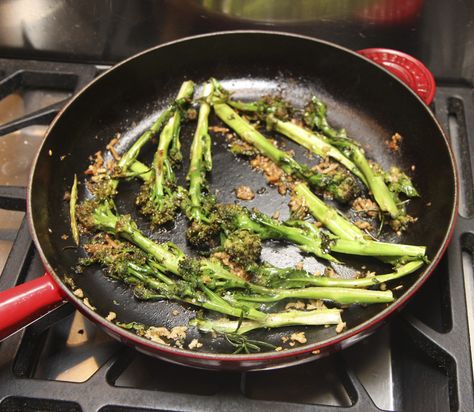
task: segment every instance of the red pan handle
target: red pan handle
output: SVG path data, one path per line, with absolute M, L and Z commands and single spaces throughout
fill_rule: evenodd
M 63 298 L 61 291 L 54 279 L 46 272 L 44 275 L 38 278 L 22 284 L 10 289 L 0 292 L 0 341 L 4 339 L 45 314 L 64 299 Z
M 396 50 L 381 48 L 367 48 L 356 52 L 378 64 L 396 76 L 408 86 L 428 105 L 432 102 L 435 94 L 436 86 L 434 78 L 428 68 L 421 62 L 410 55 Z

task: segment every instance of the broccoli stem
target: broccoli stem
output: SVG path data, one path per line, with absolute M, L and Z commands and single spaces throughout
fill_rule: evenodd
M 130 166 L 130 171 L 145 182 L 149 182 L 153 179 L 153 174 L 152 169 L 147 166 L 136 159 Z
M 300 249 L 304 251 L 325 259 L 332 262 L 339 262 L 333 257 L 322 249 L 321 244 L 321 238 L 309 235 L 299 228 L 286 226 L 278 221 L 260 213 L 251 213 L 250 215 L 246 213 L 242 213 L 236 217 L 236 226 L 240 229 L 251 231 L 259 235 L 263 240 L 272 239 L 280 239 L 288 241 L 298 245 Z
M 425 255 L 426 247 L 422 246 L 417 246 L 402 244 L 398 244 L 374 241 L 365 239 L 361 240 L 356 240 L 336 239 L 331 242 L 330 243 L 329 247 L 331 251 L 347 254 L 365 256 L 404 257 L 414 257 L 421 258 Z
M 357 168 L 355 164 L 336 148 L 327 142 L 327 139 L 323 136 L 316 132 L 312 132 L 289 121 L 281 121 L 271 114 L 267 116 L 267 122 L 273 126 L 276 131 L 284 135 L 307 149 L 313 153 L 323 158 L 330 157 L 334 159 L 347 168 L 350 172 L 356 176 L 367 186 L 368 184 L 366 178 L 362 172 Z
M 287 174 L 306 180 L 313 186 L 332 194 L 336 199 L 343 202 L 347 202 L 353 194 L 354 185 L 352 181 L 340 173 L 336 176 L 326 174 L 318 173 L 299 163 L 290 155 L 274 146 L 271 142 L 251 125 L 236 113 L 230 106 L 215 99 L 213 106 L 214 110 L 218 117 L 238 134 L 243 140 L 252 145 L 263 155 L 267 157 L 280 167 Z
M 160 130 L 162 126 L 173 114 L 176 110 L 176 107 L 183 103 L 187 99 L 192 96 L 194 89 L 194 83 L 191 81 L 185 81 L 181 86 L 179 91 L 177 100 L 172 104 L 168 106 L 148 130 L 139 137 L 130 148 L 121 158 L 118 163 L 118 165 L 122 170 L 126 170 L 136 159 L 142 147 Z
M 185 81 L 181 86 L 179 94 L 183 97 L 177 99 L 162 112 L 147 131 L 143 133 L 121 157 L 117 164 L 118 168 L 122 174 L 127 175 L 130 168 L 136 173 L 135 169 L 140 167 L 134 164 L 143 146 L 147 143 L 160 131 L 162 127 L 170 118 L 177 111 L 176 108 L 183 104 L 192 95 L 194 88 L 194 83 L 191 81 Z M 119 179 L 111 179 L 109 185 L 114 193 L 119 183 Z M 151 179 L 148 175 L 147 180 Z
M 393 294 L 390 290 L 384 291 L 369 290 L 352 288 L 324 287 L 310 287 L 301 289 L 268 289 L 267 294 L 263 294 L 261 290 L 259 295 L 233 294 L 232 297 L 237 301 L 244 301 L 266 303 L 275 302 L 290 298 L 303 299 L 317 299 L 331 301 L 340 304 L 364 304 L 389 303 L 394 300 Z
M 70 204 L 69 209 L 70 213 L 71 231 L 74 242 L 78 246 L 80 241 L 79 230 L 77 225 L 76 212 L 76 207 L 78 195 L 77 190 L 77 176 L 75 173 L 73 183 L 71 190 L 70 197 Z
M 303 183 L 299 183 L 295 185 L 294 192 L 297 196 L 303 199 L 303 202 L 308 208 L 313 217 L 319 221 L 333 233 L 342 239 L 351 240 L 355 240 L 364 239 L 365 235 L 360 229 L 344 217 L 335 209 L 331 207 L 314 195 L 308 187 L 308 186 Z
M 311 192 L 309 188 L 304 184 L 300 183 L 295 186 L 294 193 L 302 198 L 305 206 L 307 206 L 311 214 L 334 234 L 340 238 L 333 241 L 329 247 L 331 251 L 348 254 L 372 256 L 380 258 L 385 262 L 395 264 L 398 260 L 393 257 L 413 257 L 423 259 L 427 248 L 423 246 L 416 246 L 373 241 L 364 237 L 364 233 L 356 226 L 339 213 L 337 210 L 330 207 Z
M 160 134 L 158 145 L 152 164 L 151 176 L 149 177 L 145 174 L 141 179 L 149 178 L 142 187 L 136 201 L 140 208 L 143 214 L 149 216 L 153 227 L 159 226 L 167 223 L 173 221 L 180 206 L 183 195 L 183 189 L 176 186 L 176 177 L 172 167 L 173 163 L 181 159 L 179 137 L 181 125 L 183 105 L 181 105 L 167 122 Z M 180 89 L 175 101 L 189 101 L 194 90 L 193 84 L 184 83 Z M 136 170 L 138 165 L 135 161 L 132 165 Z M 169 147 L 173 144 L 173 148 Z
M 135 161 L 139 154 L 141 149 L 152 137 L 158 133 L 162 126 L 172 115 L 174 111 L 174 105 L 170 105 L 163 111 L 157 119 L 147 131 L 143 133 L 121 157 L 117 164 L 121 171 L 125 173 L 128 169 L 131 164 Z
M 302 270 L 290 269 L 284 269 L 272 267 L 257 268 L 258 278 L 258 283 L 271 288 L 282 288 L 286 289 L 301 288 L 309 286 L 328 287 L 353 288 L 365 288 L 394 280 L 412 273 L 419 269 L 424 263 L 422 260 L 409 262 L 397 268 L 394 273 L 375 275 L 370 277 L 350 279 L 342 278 L 334 278 L 326 276 L 316 276 Z
M 190 283 L 181 281 L 179 285 L 182 294 L 182 289 L 187 289 L 187 295 L 176 293 L 175 288 L 177 284 L 168 285 L 142 273 L 133 273 L 133 277 L 144 285 L 146 289 L 140 288 L 136 289 L 138 297 L 143 300 L 153 300 L 165 298 L 181 301 L 196 306 L 216 312 L 235 317 L 244 317 L 255 320 L 264 320 L 267 315 L 254 309 L 246 310 L 231 305 L 215 293 L 204 287 L 199 291 L 194 289 Z M 134 281 L 125 279 L 126 283 L 134 284 Z
M 417 246 L 379 242 L 363 239 L 356 240 L 338 239 L 331 238 L 327 239 L 323 239 L 320 230 L 313 226 L 308 225 L 304 221 L 302 228 L 289 226 L 260 213 L 252 213 L 249 215 L 243 213 L 237 217 L 238 228 L 253 231 L 258 234 L 264 239 L 284 239 L 296 244 L 304 251 L 333 262 L 339 262 L 335 258 L 330 255 L 328 251 L 354 255 L 367 256 L 374 256 L 423 257 L 427 248 L 421 246 Z M 307 228 L 311 226 L 311 231 Z
M 174 181 L 174 175 L 171 169 L 171 162 L 170 158 L 169 147 L 172 142 L 176 142 L 175 145 L 177 149 L 179 146 L 179 135 L 182 116 L 180 110 L 175 110 L 174 114 L 168 121 L 160 135 L 158 146 L 153 162 L 153 169 L 155 174 L 155 178 L 153 186 L 154 195 L 158 203 L 165 194 L 165 189 L 166 181 L 170 180 Z M 194 91 L 194 82 L 188 81 L 182 84 L 177 96 L 176 101 L 183 101 L 191 98 Z M 179 157 L 178 152 L 174 155 Z
M 365 156 L 363 149 L 354 144 L 350 151 L 352 159 L 367 179 L 368 186 L 381 210 L 390 214 L 393 219 L 400 215 L 401 211 L 397 206 L 393 195 L 390 191 L 385 183 L 384 176 L 380 174 L 375 174 Z
M 236 109 L 241 111 L 252 112 L 256 112 L 259 110 L 259 106 L 258 102 L 245 102 L 233 100 L 228 99 L 227 102 L 230 106 Z
M 156 243 L 142 234 L 135 223 L 131 220 L 129 216 L 117 216 L 112 212 L 110 203 L 106 202 L 96 207 L 92 215 L 93 223 L 96 229 L 112 234 L 117 235 L 131 242 L 155 258 L 160 266 L 160 269 L 179 275 L 179 262 L 185 255 L 176 247 L 167 248 L 167 247 Z
M 270 141 L 236 113 L 230 106 L 224 103 L 215 102 L 213 106 L 216 113 L 219 118 L 230 127 L 244 140 L 248 143 L 253 145 L 260 153 L 269 158 L 275 163 L 282 168 L 285 173 L 290 174 L 295 174 L 299 177 L 303 177 L 307 175 L 307 171 L 287 153 L 274 146 Z
M 293 311 L 267 314 L 265 321 L 261 321 L 244 320 L 242 321 L 226 319 L 196 319 L 190 322 L 191 325 L 195 326 L 200 330 L 204 332 L 233 333 L 244 334 L 252 330 L 263 328 L 276 328 L 297 325 L 323 325 L 338 324 L 342 321 L 339 309 L 320 309 L 309 311 Z
M 316 126 L 328 138 L 330 143 L 340 149 L 359 169 L 365 177 L 368 186 L 381 210 L 390 214 L 392 218 L 398 217 L 402 211 L 397 206 L 395 198 L 385 183 L 383 173 L 379 174 L 375 173 L 369 163 L 362 148 L 354 141 L 348 138 L 344 130 L 337 131 L 330 126 L 327 119 L 327 109 L 325 104 L 313 95 L 312 101 L 313 113 L 306 112 L 305 116 L 307 120 L 312 126 Z
M 202 211 L 202 188 L 205 182 L 206 173 L 212 169 L 211 144 L 211 139 L 208 133 L 208 119 L 210 111 L 210 105 L 209 101 L 212 95 L 214 88 L 213 83 L 207 83 L 204 87 L 203 94 L 198 117 L 198 122 L 191 147 L 190 164 L 189 171 L 187 177 L 189 181 L 189 192 L 191 207 L 190 213 L 193 220 L 201 221 L 205 217 Z

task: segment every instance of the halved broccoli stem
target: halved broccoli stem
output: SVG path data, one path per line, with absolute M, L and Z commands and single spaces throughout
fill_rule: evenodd
M 267 314 L 265 321 L 261 322 L 257 321 L 247 320 L 242 321 L 226 319 L 195 319 L 190 322 L 191 325 L 195 326 L 200 330 L 204 332 L 233 333 L 244 334 L 252 330 L 263 328 L 276 328 L 295 325 L 324 325 L 337 324 L 342 322 L 340 309 L 319 309 L 308 311 L 293 311 Z
M 368 186 L 381 210 L 390 214 L 392 218 L 398 217 L 403 211 L 396 205 L 396 199 L 385 183 L 383 173 L 377 173 L 373 170 L 368 161 L 363 150 L 358 143 L 347 137 L 345 130 L 341 130 L 337 131 L 330 126 L 327 120 L 327 109 L 325 104 L 314 96 L 313 96 L 310 107 L 305 113 L 305 121 L 312 127 L 318 128 L 328 139 L 331 144 L 341 150 L 359 169 L 365 177 Z
M 78 247 L 80 240 L 79 229 L 78 229 L 76 217 L 76 207 L 78 195 L 77 190 L 77 183 L 78 185 L 77 176 L 75 173 L 73 183 L 71 190 L 70 197 L 70 204 L 69 208 L 70 216 L 71 231 L 74 242 Z
M 242 206 L 227 204 L 229 205 L 219 205 L 219 213 L 224 231 L 229 232 L 240 230 L 244 230 L 258 234 L 262 240 L 271 239 L 281 239 L 295 244 L 303 251 L 333 262 L 339 261 L 328 253 L 335 252 L 354 255 L 371 256 L 423 257 L 426 247 L 400 244 L 395 244 L 362 239 L 355 240 L 339 239 L 323 232 L 312 224 L 304 221 L 296 221 L 280 222 L 256 210 L 251 212 Z
M 117 164 L 118 167 L 122 174 L 126 174 L 131 166 L 137 158 L 142 147 L 147 143 L 160 131 L 162 127 L 175 112 L 177 107 L 181 105 L 191 96 L 194 89 L 194 83 L 191 81 L 185 81 L 181 86 L 180 91 L 183 97 L 175 101 L 164 110 L 147 131 L 143 133 L 121 157 Z M 110 182 L 111 187 L 115 190 L 118 184 L 118 180 L 113 178 Z
M 155 174 L 155 178 L 153 186 L 153 194 L 158 198 L 157 201 L 165 195 L 166 186 L 170 181 L 174 183 L 175 177 L 171 169 L 171 164 L 173 161 L 169 148 L 170 144 L 174 141 L 179 142 L 179 137 L 182 115 L 180 110 L 175 110 L 174 114 L 168 121 L 160 135 L 157 151 L 156 151 L 153 162 L 153 169 Z M 191 98 L 194 91 L 194 84 L 191 82 L 184 82 L 178 93 L 176 101 L 179 101 Z M 173 155 L 180 157 L 180 153 L 176 153 Z
M 150 217 L 153 226 L 158 226 L 173 221 L 180 206 L 181 201 L 183 197 L 183 191 L 180 187 L 176 187 L 176 178 L 172 166 L 173 162 L 181 159 L 181 154 L 179 150 L 179 138 L 182 116 L 183 103 L 182 106 L 175 110 L 160 134 L 158 147 L 153 160 L 151 177 L 150 180 L 143 185 L 137 201 L 141 208 L 142 213 Z M 194 83 L 184 82 L 178 93 L 176 100 L 182 102 L 189 101 L 194 91 Z M 139 165 L 136 161 L 130 166 L 136 169 Z M 170 146 L 173 142 L 175 147 L 173 153 Z M 142 176 L 143 179 L 148 176 Z
M 275 328 L 298 325 L 315 326 L 330 324 L 337 324 L 341 322 L 340 310 L 336 309 L 301 311 L 296 310 L 283 312 L 267 313 L 261 312 L 255 309 L 242 308 L 233 306 L 215 294 L 206 295 L 199 291 L 194 291 L 195 298 L 188 297 L 186 298 L 153 292 L 153 290 L 141 290 L 139 293 L 139 298 L 147 300 L 161 299 L 165 297 L 182 301 L 192 305 L 234 317 L 249 320 L 237 321 L 218 319 L 220 320 L 203 319 L 190 321 L 189 325 L 194 326 L 203 331 L 226 333 L 235 333 L 239 324 L 241 325 L 237 333 L 242 334 L 254 329 L 263 328 Z M 232 303 L 234 304 L 241 305 L 245 302 Z
M 130 165 L 129 169 L 132 173 L 145 182 L 150 182 L 153 178 L 153 173 L 152 169 L 144 164 L 137 160 L 136 160 Z
M 385 183 L 384 176 L 376 173 L 373 170 L 365 156 L 364 150 L 355 144 L 350 147 L 350 157 L 359 168 L 366 178 L 367 180 L 368 186 L 381 210 L 389 213 L 392 218 L 398 217 L 402 211 L 397 205 L 394 197 Z
M 348 279 L 314 275 L 302 270 L 287 268 L 278 268 L 270 266 L 257 267 L 253 271 L 254 276 L 253 281 L 265 287 L 272 288 L 282 288 L 286 289 L 303 288 L 308 286 L 331 287 L 354 288 L 364 288 L 374 286 L 397 279 L 412 273 L 419 269 L 424 263 L 422 260 L 409 262 L 397 268 L 393 273 L 377 275 L 361 278 Z
M 339 262 L 322 247 L 322 238 L 314 234 L 297 227 L 291 227 L 256 210 L 249 212 L 246 208 L 236 205 L 219 205 L 219 213 L 223 222 L 223 229 L 228 232 L 239 230 L 246 230 L 258 234 L 262 240 L 273 239 L 279 239 L 288 241 L 297 245 L 300 249 L 304 251 L 333 262 Z
M 312 215 L 333 233 L 342 239 L 353 240 L 363 239 L 366 235 L 356 226 L 340 214 L 338 210 L 328 205 L 313 194 L 306 184 L 302 183 L 297 183 L 294 188 L 294 194 L 303 199 L 303 203 Z
M 149 283 L 145 280 L 141 280 L 149 289 L 138 289 L 137 297 L 143 300 L 153 300 L 165 298 L 172 299 L 180 301 L 209 310 L 238 318 L 242 318 L 251 319 L 255 321 L 263 322 L 267 315 L 264 313 L 252 308 L 248 309 L 248 305 L 238 305 L 234 306 L 225 301 L 218 295 L 206 288 L 196 289 L 188 283 L 184 284 L 181 282 L 177 284 L 180 289 L 189 288 L 189 289 L 184 297 L 181 292 L 178 294 L 174 294 L 174 287 L 169 294 L 166 288 L 160 285 Z
M 325 226 L 334 234 L 340 238 L 339 242 L 341 247 L 345 247 L 350 245 L 344 245 L 344 240 L 360 242 L 361 246 L 373 243 L 373 251 L 376 252 L 377 244 L 382 244 L 382 242 L 372 242 L 366 238 L 364 233 L 360 229 L 341 214 L 337 210 L 330 207 L 316 196 L 311 191 L 304 183 L 298 183 L 294 189 L 294 194 L 302 199 L 304 204 L 315 219 L 319 221 Z M 384 255 L 384 253 L 372 255 L 387 263 L 394 265 L 398 265 L 401 259 L 396 256 L 407 257 L 400 254 L 392 254 Z M 425 253 L 427 248 L 419 246 L 413 246 L 417 248 L 410 251 L 416 253 L 409 255 L 416 258 L 418 257 L 422 260 L 426 260 Z M 389 247 L 394 253 L 402 252 L 403 247 L 397 250 L 400 252 L 395 252 L 396 248 Z M 379 251 L 388 252 L 384 245 Z M 344 253 L 349 253 L 346 248 Z M 391 244 L 395 246 L 398 244 Z M 335 249 L 330 249 L 336 251 Z
M 274 129 L 307 149 L 311 152 L 323 158 L 330 157 L 334 159 L 346 167 L 349 171 L 360 179 L 367 187 L 367 182 L 366 178 L 351 160 L 346 157 L 336 148 L 327 142 L 325 137 L 316 132 L 312 132 L 292 122 L 279 120 L 275 116 L 271 114 L 267 116 L 267 124 L 272 125 Z
M 254 112 L 258 112 L 260 111 L 262 107 L 259 103 L 260 102 L 246 102 L 228 99 L 226 99 L 226 103 L 240 111 Z
M 111 202 L 104 202 L 95 207 L 89 219 L 88 225 L 97 230 L 102 231 L 119 236 L 131 242 L 155 258 L 160 269 L 175 274 L 179 274 L 179 261 L 184 258 L 184 254 L 176 247 L 171 244 L 166 244 L 160 245 L 143 235 L 137 226 L 135 222 L 131 220 L 130 216 L 116 216 L 113 212 Z
M 206 178 L 206 174 L 212 169 L 211 140 L 208 130 L 208 118 L 210 111 L 210 103 L 214 90 L 214 84 L 210 82 L 204 86 L 198 118 L 198 122 L 191 147 L 189 170 L 187 176 L 189 183 L 189 196 L 184 205 L 184 210 L 190 222 L 186 235 L 189 242 L 195 246 L 208 248 L 214 245 L 220 230 L 219 223 L 214 219 L 215 197 L 207 191 Z
M 242 301 L 266 303 L 277 302 L 286 299 L 317 299 L 329 301 L 344 305 L 356 303 L 361 304 L 386 303 L 393 302 L 394 298 L 391 290 L 382 291 L 376 290 L 357 289 L 326 287 L 310 287 L 302 289 L 274 289 L 266 295 L 262 294 L 255 295 L 233 294 L 232 298 L 237 301 Z
M 218 117 L 238 134 L 243 140 L 252 145 L 263 155 L 267 157 L 280 167 L 284 172 L 295 177 L 307 180 L 310 184 L 322 190 L 329 192 L 339 201 L 346 202 L 353 196 L 354 184 L 351 178 L 340 173 L 336 176 L 326 174 L 318 173 L 299 163 L 289 154 L 277 148 L 264 136 L 251 125 L 237 114 L 230 106 L 215 99 L 213 106 Z
M 384 291 L 371 290 L 352 288 L 326 287 L 309 287 L 300 289 L 268 289 L 267 294 L 261 293 L 252 295 L 240 294 L 235 293 L 230 297 L 237 301 L 242 301 L 266 303 L 275 302 L 290 298 L 303 299 L 316 299 L 334 302 L 340 304 L 364 304 L 389 303 L 394 300 L 393 294 L 390 290 Z
M 413 257 L 422 259 L 425 255 L 426 247 L 420 246 L 382 242 L 363 239 L 359 240 L 334 239 L 329 242 L 329 249 L 332 251 L 347 254 L 363 256 L 373 256 L 378 257 L 382 256 L 387 257 Z
M 204 87 L 198 118 L 198 122 L 192 144 L 191 149 L 189 171 L 187 177 L 189 181 L 189 193 L 191 205 L 191 210 L 190 212 L 191 218 L 200 221 L 207 218 L 203 215 L 202 207 L 202 191 L 205 180 L 206 173 L 212 170 L 211 141 L 208 131 L 208 118 L 210 111 L 210 107 L 209 100 L 213 92 L 213 83 L 207 83 Z

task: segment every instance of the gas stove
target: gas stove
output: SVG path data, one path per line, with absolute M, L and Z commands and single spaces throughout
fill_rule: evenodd
M 471 147 L 474 143 L 474 98 L 470 78 L 473 66 L 468 64 L 473 55 L 446 68 L 444 59 L 429 56 L 428 66 L 435 69 L 437 91 L 432 110 L 450 137 L 456 156 L 461 177 L 461 206 L 453 239 L 443 260 L 427 282 L 404 309 L 369 337 L 348 349 L 308 364 L 277 370 L 245 373 L 204 371 L 170 364 L 139 353 L 110 338 L 67 303 L 56 308 L 23 330 L 0 343 L 0 411 L 93 411 L 224 410 L 367 411 L 472 410 L 474 406 L 473 346 L 474 340 L 474 285 L 472 256 L 474 252 L 474 203 Z M 69 97 L 117 60 L 151 44 L 139 39 L 126 41 L 114 31 L 104 34 L 97 29 L 94 34 L 109 41 L 98 54 L 99 41 L 83 49 L 79 42 L 75 51 L 51 41 L 48 47 L 34 39 L 19 46 L 4 37 L 0 42 L 0 268 L 0 291 L 39 276 L 45 271 L 29 234 L 25 218 L 27 177 L 36 151 L 50 122 Z M 395 32 L 432 26 L 433 9 L 426 11 L 427 4 L 416 19 L 383 27 L 381 39 L 375 42 L 376 28 L 347 17 L 318 23 L 272 20 L 271 29 L 285 29 L 337 41 L 355 49 L 373 46 L 396 47 L 400 39 L 390 42 Z M 162 2 L 165 14 L 155 16 L 162 30 L 152 38 L 156 43 L 190 34 L 228 28 L 262 28 L 265 24 L 245 19 L 244 10 L 230 7 L 224 16 L 204 8 L 217 2 Z M 121 20 L 112 12 L 121 9 L 129 18 L 124 24 L 129 28 L 150 18 L 140 18 L 146 7 L 157 8 L 147 1 L 136 2 L 144 8 L 128 12 L 124 2 L 96 2 L 98 10 L 110 3 L 112 22 Z M 173 24 L 173 13 L 182 12 L 186 4 L 192 4 L 185 14 L 189 32 Z M 412 45 L 401 48 L 423 60 L 424 51 Z M 357 36 L 355 42 L 343 35 L 355 29 Z M 25 36 L 39 33 L 27 25 Z M 54 27 L 49 14 L 42 21 Z M 327 30 L 331 25 L 338 30 L 331 36 Z M 68 13 L 64 7 L 50 13 Z M 0 20 L 8 7 L 0 8 Z M 78 14 L 84 2 L 78 2 Z

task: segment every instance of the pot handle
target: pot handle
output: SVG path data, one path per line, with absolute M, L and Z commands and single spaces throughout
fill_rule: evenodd
M 64 300 L 60 289 L 54 279 L 47 272 L 44 275 L 38 278 L 27 282 L 7 290 L 0 292 L 0 341 L 21 329 L 33 321 L 45 314 L 58 304 Z
M 431 103 L 434 97 L 436 89 L 435 79 L 429 69 L 420 61 L 408 54 L 395 50 L 384 48 L 367 48 L 369 49 L 358 50 L 357 53 L 371 60 L 384 68 L 396 76 L 415 92 L 428 106 Z

